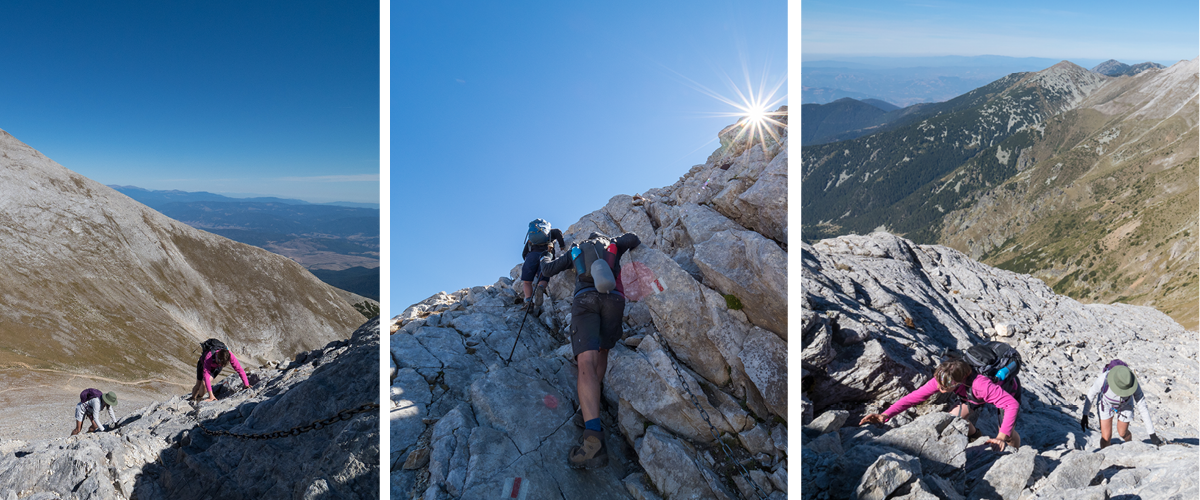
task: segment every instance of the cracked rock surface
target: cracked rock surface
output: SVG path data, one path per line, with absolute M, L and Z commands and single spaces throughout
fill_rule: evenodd
M 802 245 L 802 306 L 803 498 L 1004 498 L 1193 498 L 1200 496 L 1198 435 L 1195 422 L 1195 405 L 1200 379 L 1197 375 L 1197 332 L 1188 331 L 1154 308 L 1119 304 L 1084 304 L 1056 294 L 1040 280 L 981 264 L 950 248 L 917 244 L 879 231 L 867 236 L 849 235 Z M 945 348 L 962 349 L 989 341 L 1004 341 L 1022 353 L 1020 412 L 1015 426 L 1023 446 L 995 453 L 984 442 L 998 432 L 998 412 L 987 406 L 977 422 L 984 436 L 968 443 L 966 422 L 944 413 L 951 405 L 950 397 L 932 398 L 880 426 L 857 426 L 864 414 L 878 413 L 929 380 Z M 1099 451 L 1098 417 L 1093 409 L 1088 431 L 1079 426 L 1083 399 L 1093 378 L 1115 357 L 1131 365 L 1145 394 L 1157 435 L 1168 444 L 1153 446 L 1138 414 L 1130 425 L 1131 443 L 1114 436 L 1113 445 Z
M 623 256 L 621 267 L 627 297 L 623 339 L 610 351 L 601 411 L 609 458 L 608 466 L 583 472 L 567 467 L 567 451 L 579 441 L 576 369 L 567 336 L 575 275 L 572 270 L 551 278 L 543 314 L 525 318 L 520 307 L 519 267 L 490 285 L 436 294 L 393 317 L 391 341 L 391 499 L 488 499 L 524 490 L 530 499 L 621 498 L 786 498 L 787 485 L 787 314 L 787 129 L 761 142 L 740 135 L 741 125 L 732 125 L 719 133 L 722 145 L 704 164 L 695 166 L 674 185 L 631 196 L 615 195 L 605 207 L 586 215 L 563 231 L 568 245 L 595 231 L 614 236 L 634 231 L 643 244 Z M 726 457 L 721 442 L 747 470 L 745 478 Z
M 197 418 L 208 430 L 247 434 L 262 434 L 293 429 L 378 401 L 378 378 L 374 369 L 363 369 L 377 365 L 379 346 L 379 322 L 378 317 L 354 331 L 350 339 L 332 341 L 323 348 L 299 354 L 294 361 L 248 372 L 253 387 L 244 390 L 239 375 L 232 374 L 213 387 L 218 401 L 198 404 L 198 410 L 179 395 L 120 416 L 122 426 L 110 431 L 35 441 L 0 440 L 0 498 L 120 499 L 177 499 L 236 498 L 305 499 L 327 498 L 368 499 L 379 498 L 379 421 L 377 408 L 357 413 L 312 430 L 275 439 L 251 440 L 205 433 L 197 424 Z

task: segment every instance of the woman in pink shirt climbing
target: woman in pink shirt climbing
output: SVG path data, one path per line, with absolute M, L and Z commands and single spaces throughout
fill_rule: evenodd
M 881 414 L 870 414 L 861 419 L 859 426 L 868 423 L 881 424 L 909 408 L 925 401 L 936 393 L 954 392 L 961 400 L 949 413 L 968 420 L 970 431 L 968 438 L 972 440 L 979 436 L 980 432 L 974 425 L 980 406 L 985 403 L 991 404 L 1000 409 L 1002 416 L 998 434 L 995 438 L 988 439 L 987 443 L 998 451 L 1002 451 L 1008 446 L 1020 447 L 1020 436 L 1013 427 L 1019 410 L 1019 401 L 987 377 L 979 374 L 964 361 L 954 359 L 945 362 L 938 366 L 932 379 L 915 391 L 903 397 Z
M 204 393 L 204 401 L 215 401 L 216 399 L 212 391 L 212 379 L 218 375 L 227 365 L 232 364 L 236 372 L 240 375 L 245 387 L 251 387 L 250 382 L 243 368 L 235 356 L 228 350 L 224 344 L 214 338 L 202 343 L 203 352 L 197 364 L 197 382 L 193 389 L 190 399 L 196 400 Z

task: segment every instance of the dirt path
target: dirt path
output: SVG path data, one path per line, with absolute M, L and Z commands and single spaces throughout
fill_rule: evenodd
M 14 362 L 10 364 L 21 366 L 23 370 L 30 371 L 70 375 L 72 380 L 76 378 L 84 378 L 92 380 L 96 380 L 125 385 L 133 386 L 147 384 L 154 382 L 179 386 L 190 389 L 191 385 L 158 378 L 145 379 L 136 381 L 125 381 L 97 376 L 81 375 L 71 372 L 59 370 L 39 368 L 34 368 L 26 363 Z M 9 367 L 0 368 L 0 374 L 9 370 L 17 370 L 17 368 Z M 1 393 L 11 389 L 0 390 Z

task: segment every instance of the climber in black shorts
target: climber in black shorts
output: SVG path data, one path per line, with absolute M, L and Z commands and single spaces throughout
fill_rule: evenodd
M 577 275 L 571 310 L 571 343 L 578 367 L 577 390 L 585 428 L 580 444 L 570 449 L 567 463 L 573 468 L 594 468 L 607 466 L 607 455 L 603 431 L 599 418 L 602 381 L 606 370 L 609 351 L 621 337 L 625 301 L 623 287 L 620 280 L 620 257 L 627 251 L 637 247 L 641 242 L 635 234 L 627 233 L 614 239 L 599 233 L 591 233 L 587 240 L 573 245 L 568 252 L 556 259 L 548 254 L 542 256 L 540 269 L 541 275 L 547 279 L 574 266 Z M 610 272 L 591 272 L 606 267 Z

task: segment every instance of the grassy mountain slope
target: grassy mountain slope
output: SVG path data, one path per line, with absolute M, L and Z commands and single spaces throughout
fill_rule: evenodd
M 1086 302 L 1121 302 L 1157 307 L 1191 330 L 1198 326 L 1197 227 L 1198 195 L 1197 142 L 1197 66 L 1195 60 L 1163 70 L 1152 70 L 1102 88 L 1076 108 L 1047 121 L 1044 137 L 1019 153 L 1030 163 L 1025 169 L 992 190 L 982 191 L 968 206 L 947 214 L 937 237 L 940 242 L 964 251 L 991 265 L 1040 277 L 1058 291 Z

